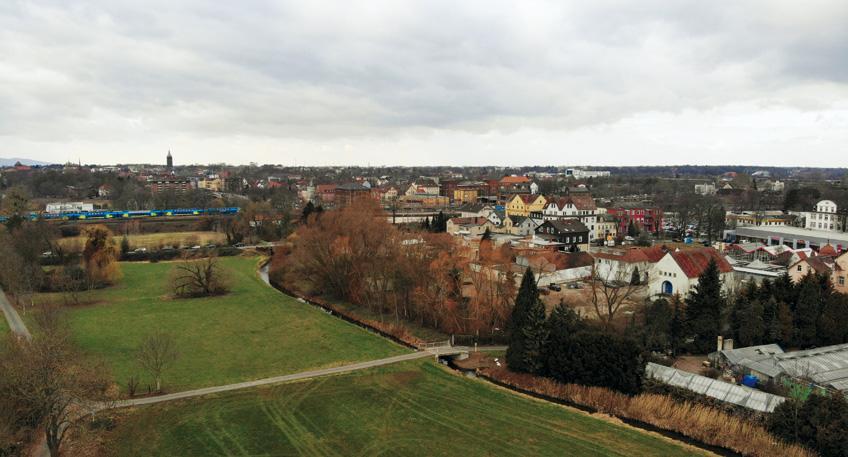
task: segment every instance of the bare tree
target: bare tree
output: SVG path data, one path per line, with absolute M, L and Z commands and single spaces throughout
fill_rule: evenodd
M 588 292 L 588 298 L 593 307 L 597 317 L 604 327 L 610 327 L 617 313 L 627 300 L 631 299 L 637 293 L 647 289 L 646 281 L 633 281 L 634 273 L 638 266 L 628 264 L 615 267 L 602 268 L 597 260 L 592 267 L 592 279 Z
M 161 378 L 163 373 L 174 365 L 179 358 L 180 352 L 175 342 L 169 334 L 156 331 L 145 337 L 136 349 L 136 358 L 140 366 L 155 378 L 156 388 L 156 392 L 161 392 Z
M 68 433 L 81 419 L 80 410 L 84 411 L 97 409 L 100 402 L 114 399 L 103 367 L 87 363 L 73 345 L 65 323 L 64 312 L 58 307 L 44 307 L 37 320 L 38 328 L 32 340 L 7 338 L 0 352 L 0 398 L 0 429 L 14 427 L 26 429 L 39 428 L 43 429 L 51 456 L 57 456 L 61 445 Z M 0 442 L 0 453 L 8 443 Z
M 184 257 L 182 261 L 174 264 L 171 284 L 175 295 L 179 297 L 205 297 L 225 294 L 229 289 L 229 274 L 220 264 L 218 258 L 213 255 L 195 260 Z

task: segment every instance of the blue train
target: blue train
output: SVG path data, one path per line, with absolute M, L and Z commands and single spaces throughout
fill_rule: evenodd
M 240 208 L 236 207 L 230 207 L 226 208 L 194 209 L 143 210 L 139 211 L 101 211 L 79 212 L 47 213 L 39 214 L 33 213 L 28 216 L 31 220 L 41 218 L 47 220 L 77 220 L 100 219 L 123 218 L 157 217 L 168 216 L 194 215 L 213 214 L 232 214 L 240 212 Z M 0 222 L 4 221 L 10 216 L 0 216 Z

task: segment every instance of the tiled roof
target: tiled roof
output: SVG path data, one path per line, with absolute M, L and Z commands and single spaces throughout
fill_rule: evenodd
M 317 185 L 316 187 L 316 191 L 319 192 L 331 191 L 339 187 L 337 184 L 326 184 L 322 185 Z
M 531 194 L 515 194 L 515 196 L 519 198 L 526 204 L 531 204 L 535 202 L 540 196 L 541 195 Z
M 528 183 L 532 181 L 524 176 L 508 176 L 501 179 L 500 183 L 505 184 L 513 184 Z
M 714 248 L 706 248 L 701 249 L 671 252 L 670 254 L 675 262 L 679 265 L 681 269 L 688 278 L 697 278 L 704 270 L 708 266 L 710 259 L 715 259 L 718 269 L 720 273 L 729 273 L 734 271 L 732 267 L 723 255 L 719 254 Z
M 805 259 L 798 262 L 799 263 L 804 262 L 814 270 L 818 273 L 826 273 L 831 271 L 830 267 L 820 259 L 817 257 L 810 257 Z M 794 264 L 790 269 L 795 266 Z
M 642 252 L 647 258 L 651 263 L 655 263 L 664 257 L 667 252 L 673 251 L 673 249 L 667 246 L 663 245 L 657 245 L 647 248 L 641 249 Z
M 550 225 L 554 227 L 559 233 L 572 233 L 587 232 L 588 228 L 582 223 L 576 219 L 560 219 L 558 220 L 553 220 L 547 221 Z
M 829 243 L 826 246 L 822 247 L 819 251 L 819 256 L 834 256 L 838 255 L 838 254 L 835 248 Z

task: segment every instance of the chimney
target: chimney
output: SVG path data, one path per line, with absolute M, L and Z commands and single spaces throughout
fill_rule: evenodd
M 724 339 L 723 348 L 725 350 L 730 350 L 734 349 L 734 343 L 733 339 L 726 339 L 725 341 Z
M 719 351 L 723 350 L 723 337 L 719 335 L 717 338 L 717 351 Z

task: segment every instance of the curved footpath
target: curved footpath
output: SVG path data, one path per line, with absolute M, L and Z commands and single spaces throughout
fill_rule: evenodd
M 31 340 L 31 335 L 15 309 L 11 305 L 6 297 L 5 293 L 0 286 L 0 306 L 13 333 Z

